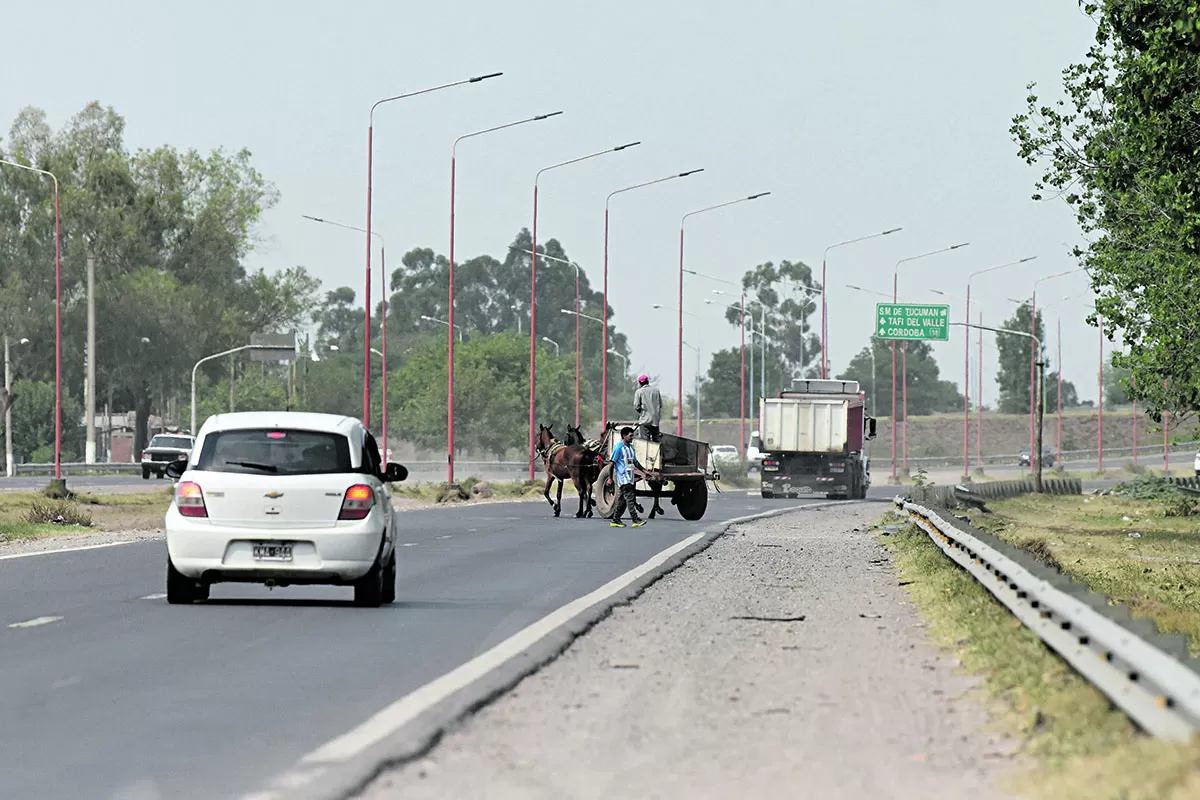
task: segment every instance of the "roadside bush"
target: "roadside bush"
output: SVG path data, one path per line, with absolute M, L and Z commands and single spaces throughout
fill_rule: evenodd
M 1190 495 L 1173 482 L 1167 479 L 1145 474 L 1131 480 L 1120 483 L 1112 489 L 1111 494 L 1132 499 L 1157 502 L 1163 506 L 1164 516 L 1175 517 L 1187 517 L 1194 513 L 1197 498 Z
M 89 527 L 93 526 L 93 518 L 90 511 L 81 507 L 76 503 L 63 501 L 37 501 L 32 504 L 25 516 L 25 521 L 32 524 L 56 524 Z

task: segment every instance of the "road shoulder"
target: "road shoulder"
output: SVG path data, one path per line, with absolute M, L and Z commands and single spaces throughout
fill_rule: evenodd
M 1004 797 L 994 786 L 1012 768 L 1010 744 L 985 730 L 988 715 L 976 698 L 974 681 L 956 673 L 953 662 L 929 642 L 918 617 L 898 586 L 886 554 L 868 531 L 880 511 L 875 504 L 848 504 L 739 525 L 574 642 L 560 658 L 469 719 L 426 757 L 384 774 L 361 795 L 369 800 L 456 796 L 585 798 L 619 796 L 794 797 L 801 788 L 809 797 Z

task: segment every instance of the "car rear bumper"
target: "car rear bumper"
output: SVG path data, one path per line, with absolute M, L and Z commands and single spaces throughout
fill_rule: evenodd
M 186 577 L 211 582 L 259 582 L 333 584 L 352 582 L 370 570 L 379 554 L 383 535 L 382 526 L 372 518 L 360 525 L 334 528 L 289 530 L 259 529 L 214 525 L 206 520 L 185 518 L 172 505 L 166 517 L 166 538 L 169 557 L 176 570 Z M 287 542 L 293 544 L 291 561 L 257 560 L 252 553 L 255 542 Z

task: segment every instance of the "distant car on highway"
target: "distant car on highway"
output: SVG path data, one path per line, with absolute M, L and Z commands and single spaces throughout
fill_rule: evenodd
M 1196 477 L 1200 477 L 1200 452 L 1197 452 L 1194 462 L 1194 469 Z
M 353 587 L 356 606 L 376 607 L 395 600 L 396 564 L 396 518 L 389 484 L 407 478 L 405 466 L 381 462 L 378 444 L 359 419 L 338 415 L 297 412 L 241 412 L 211 416 L 199 430 L 191 458 L 169 464 L 166 474 L 179 480 L 165 519 L 167 551 L 167 601 L 172 604 L 186 604 L 208 599 L 211 584 L 226 582 L 265 584 L 269 587 L 314 584 Z
M 713 460 L 721 464 L 729 464 L 736 463 L 739 458 L 738 448 L 732 445 L 716 445 L 712 447 Z
M 167 464 L 178 459 L 187 457 L 193 447 L 195 440 L 194 436 L 183 434 L 160 434 L 153 436 L 148 446 L 143 450 L 141 458 L 143 480 L 148 480 L 151 474 L 161 479 L 164 475 Z
M 762 443 L 760 432 L 756 430 L 751 432 L 751 437 L 746 449 L 746 460 L 750 471 L 761 471 L 761 466 L 763 458 L 762 451 Z
M 1019 452 L 1018 461 L 1019 466 L 1031 466 L 1030 458 L 1031 448 L 1025 447 Z M 1043 448 L 1042 453 L 1042 467 L 1053 467 L 1055 463 L 1055 454 Z

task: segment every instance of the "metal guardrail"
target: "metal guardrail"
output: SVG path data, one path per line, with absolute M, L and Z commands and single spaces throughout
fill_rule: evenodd
M 908 463 L 927 466 L 960 466 L 962 462 L 961 453 L 954 455 L 940 456 L 908 457 Z M 973 468 L 979 461 L 985 465 L 1016 466 L 1018 453 L 985 455 L 980 461 L 973 452 L 970 457 L 970 462 Z M 1096 461 L 1096 448 L 1081 450 L 1062 450 L 1062 463 Z M 1102 451 L 1105 458 L 1119 458 L 1132 455 L 1134 451 L 1133 447 L 1106 448 Z M 1136 449 L 1139 457 L 1162 456 L 1163 445 L 1141 445 Z M 1172 451 L 1193 451 L 1200 447 L 1200 441 L 1175 442 L 1169 446 Z M 1057 460 L 1057 451 L 1052 447 L 1047 447 L 1047 452 L 1055 455 Z M 1195 453 L 1189 453 L 1187 457 L 1192 457 Z
M 1147 620 L 1133 620 L 1125 609 L 1125 625 L 1110 617 L 1123 612 L 1111 610 L 1101 613 L 1107 601 L 1049 567 L 1018 563 L 1033 560 L 1001 542 L 988 543 L 989 534 L 968 532 L 942 518 L 936 511 L 897 496 L 894 500 L 948 557 L 965 569 L 1048 645 L 1147 732 L 1161 738 L 1186 742 L 1200 727 L 1200 675 L 1182 637 L 1160 634 Z

